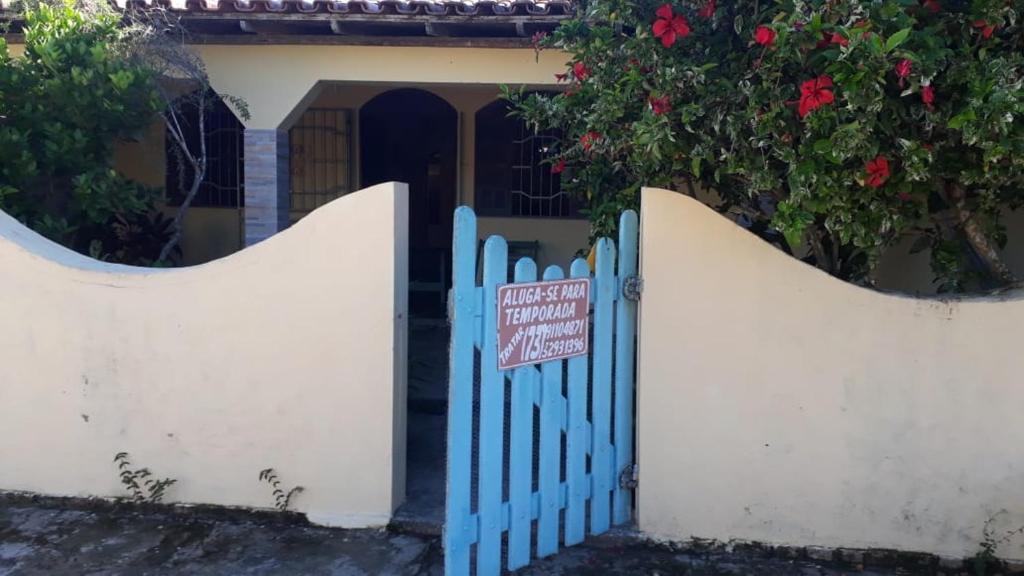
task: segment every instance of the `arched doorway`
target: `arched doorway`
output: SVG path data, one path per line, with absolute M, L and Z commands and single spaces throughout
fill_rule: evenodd
M 395 89 L 376 96 L 361 108 L 359 117 L 361 180 L 362 187 L 389 181 L 408 182 L 410 194 L 409 213 L 410 277 L 409 310 L 413 317 L 441 318 L 445 316 L 447 291 L 450 285 L 451 235 L 457 183 L 458 116 L 456 110 L 443 99 L 425 90 L 413 89 Z

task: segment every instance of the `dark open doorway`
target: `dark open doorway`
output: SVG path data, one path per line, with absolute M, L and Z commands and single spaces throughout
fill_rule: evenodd
M 406 182 L 409 186 L 409 342 L 407 464 L 406 504 L 396 514 L 396 521 L 414 525 L 417 530 L 439 530 L 443 520 L 445 485 L 444 471 L 447 394 L 447 296 L 451 283 L 452 218 L 456 202 L 458 159 L 458 113 L 445 100 L 425 90 L 397 89 L 378 95 L 361 108 L 359 117 L 362 187 L 389 181 Z
M 443 99 L 425 90 L 413 89 L 395 89 L 376 96 L 360 110 L 361 171 L 363 187 L 389 181 L 408 182 L 410 195 L 409 248 L 410 271 L 409 309 L 411 317 L 444 319 L 446 310 L 445 303 L 450 280 L 452 217 L 455 206 L 457 181 L 458 117 L 456 110 Z

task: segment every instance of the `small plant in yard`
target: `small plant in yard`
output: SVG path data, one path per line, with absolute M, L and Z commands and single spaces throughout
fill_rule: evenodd
M 133 469 L 128 452 L 120 452 L 113 458 L 117 466 L 121 483 L 132 496 L 132 499 L 139 502 L 160 503 L 169 487 L 178 481 L 170 478 L 155 478 L 148 468 Z
M 992 516 L 986 520 L 982 533 L 982 540 L 976 553 L 971 559 L 971 563 L 975 576 L 986 576 L 1001 573 L 1006 564 L 998 558 L 997 553 L 999 547 L 1008 542 L 1016 535 L 1024 534 L 1024 525 L 998 534 L 992 524 L 997 517 L 1006 511 L 1003 511 Z
M 301 486 L 295 486 L 286 492 L 282 489 L 280 480 L 273 468 L 268 468 L 260 471 L 259 476 L 260 481 L 268 483 L 272 488 L 272 492 L 274 500 L 274 507 L 282 512 L 287 511 L 294 495 L 300 493 L 305 489 Z

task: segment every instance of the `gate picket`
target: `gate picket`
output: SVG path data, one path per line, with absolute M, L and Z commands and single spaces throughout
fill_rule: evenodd
M 456 209 L 454 220 L 453 271 L 453 286 L 451 300 L 451 331 L 447 444 L 448 450 L 447 465 L 446 514 L 444 530 L 445 560 L 445 575 L 469 574 L 470 562 L 470 547 L 474 540 L 473 527 L 471 523 L 471 479 L 474 364 L 473 360 L 477 233 L 476 215 L 467 206 Z
M 637 274 L 637 218 L 635 212 L 624 213 L 620 221 L 618 271 L 616 275 L 616 246 L 604 237 L 596 244 L 596 267 L 590 290 L 593 308 L 591 358 L 580 356 L 498 371 L 498 287 L 507 282 L 508 246 L 503 237 L 491 236 L 483 246 L 482 287 L 477 287 L 477 221 L 471 209 L 462 206 L 455 213 L 453 283 L 449 306 L 451 327 L 448 423 L 448 479 L 444 537 L 446 575 L 459 576 L 470 574 L 472 545 L 476 544 L 476 573 L 481 576 L 497 575 L 501 570 L 503 532 L 507 531 L 507 569 L 514 570 L 530 563 L 533 521 L 537 520 L 536 556 L 547 556 L 558 551 L 561 512 L 564 508 L 564 545 L 581 543 L 587 531 L 587 500 L 590 504 L 589 533 L 598 534 L 631 518 L 632 491 L 618 486 L 617 477 L 633 460 L 633 406 L 636 302 L 621 296 L 626 279 Z M 532 282 L 537 279 L 537 265 L 526 257 L 515 264 L 515 283 Z M 476 514 L 472 506 L 474 430 L 479 430 Z M 588 278 L 592 274 L 585 260 L 575 259 L 570 267 L 571 278 Z M 550 266 L 542 273 L 545 281 L 565 278 L 562 267 Z M 535 408 L 538 404 L 537 487 L 534 492 Z M 508 473 L 505 468 L 506 385 L 509 403 Z M 480 349 L 480 385 L 474 389 L 474 349 Z M 478 395 L 480 409 L 478 421 L 473 414 L 474 393 Z M 503 498 L 507 473 L 508 501 Z
M 497 368 L 498 361 L 497 338 L 497 287 L 507 282 L 507 242 L 499 236 L 491 236 L 485 243 L 484 249 L 482 330 L 479 441 L 478 505 L 479 529 L 477 552 L 477 564 L 478 574 L 496 574 L 500 572 L 501 556 L 504 417 L 505 377 Z
M 510 519 L 508 543 L 508 569 L 513 570 L 528 565 L 530 558 L 532 522 L 532 492 L 534 401 L 534 386 L 538 372 L 532 365 L 514 369 L 512 379 L 509 488 Z M 524 258 L 517 262 L 515 269 L 515 282 L 532 282 L 537 280 L 537 268 L 532 259 Z
M 595 301 L 594 305 L 592 399 L 592 463 L 591 534 L 597 535 L 607 531 L 610 526 L 610 498 L 613 470 L 612 453 L 610 441 L 613 321 L 613 308 L 616 284 L 614 274 L 615 248 L 610 239 L 602 238 L 597 242 L 596 267 L 594 283 Z
M 586 356 L 578 356 L 568 360 L 566 455 L 566 471 L 567 499 L 565 517 L 565 545 L 569 546 L 582 542 L 585 536 L 587 475 L 586 470 L 586 445 L 588 360 Z M 590 269 L 585 260 L 577 259 L 571 264 L 571 278 L 586 278 L 590 276 Z
M 537 534 L 537 557 L 544 557 L 557 552 L 558 542 L 560 499 L 561 425 L 560 409 L 562 405 L 562 361 L 551 361 L 541 364 L 542 382 L 540 421 L 539 497 L 540 505 Z M 556 266 L 550 266 L 544 271 L 543 280 L 559 280 L 565 278 L 562 269 Z
M 634 399 L 634 359 L 636 324 L 636 304 L 623 296 L 626 280 L 637 274 L 638 256 L 638 218 L 636 212 L 628 211 L 621 214 L 619 227 L 618 296 L 616 306 L 614 428 L 614 440 L 616 469 L 612 472 L 619 472 L 634 459 L 633 439 Z M 614 483 L 613 504 L 613 523 L 621 524 L 630 521 L 632 510 L 632 490 L 623 489 L 618 481 Z

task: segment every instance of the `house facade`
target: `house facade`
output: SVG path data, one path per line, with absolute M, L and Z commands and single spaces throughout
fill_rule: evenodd
M 472 205 L 480 215 L 480 235 L 503 234 L 521 254 L 535 257 L 542 265 L 565 262 L 588 245 L 588 225 L 545 161 L 552 136 L 533 134 L 521 121 L 509 117 L 501 86 L 539 90 L 558 90 L 555 74 L 565 71 L 566 55 L 556 51 L 535 51 L 531 36 L 552 30 L 572 12 L 569 2 L 460 3 L 456 2 L 238 2 L 174 3 L 168 7 L 189 32 L 192 48 L 202 57 L 216 92 L 245 100 L 248 118 L 221 103 L 207 116 L 210 174 L 186 218 L 180 262 L 189 266 L 221 257 L 280 232 L 318 207 L 349 192 L 392 180 L 410 184 L 410 273 L 413 302 L 421 297 L 437 303 L 450 275 L 451 215 L 457 205 Z M 166 188 L 169 207 L 176 205 L 177 174 L 174 148 L 158 122 L 142 140 L 120 146 L 115 165 L 125 175 L 146 184 Z M 18 36 L 8 37 L 16 53 Z

